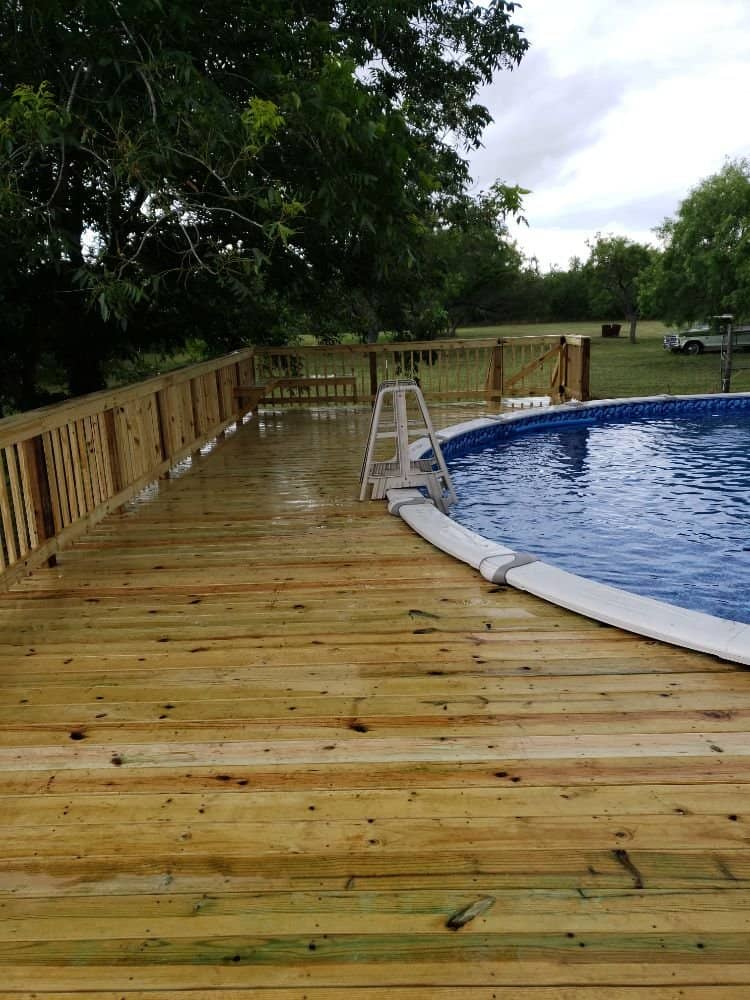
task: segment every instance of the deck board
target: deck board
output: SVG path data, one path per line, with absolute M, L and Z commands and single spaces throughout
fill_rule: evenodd
M 0 997 L 107 1000 L 209 999 L 398 1000 L 465 996 L 473 1000 L 737 1000 L 750 992 L 750 674 L 730 664 L 605 627 L 482 577 L 428 546 L 379 503 L 359 503 L 357 477 L 369 420 L 366 407 L 262 412 L 208 454 L 108 518 L 61 556 L 57 568 L 41 569 L 0 597 Z M 495 902 L 458 931 L 446 927 L 447 919 L 484 896 Z M 456 404 L 433 409 L 437 426 L 465 418 Z

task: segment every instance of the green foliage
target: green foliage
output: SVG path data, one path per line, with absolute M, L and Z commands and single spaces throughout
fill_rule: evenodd
M 418 274 L 437 199 L 460 197 L 468 178 L 459 149 L 476 146 L 490 115 L 474 98 L 497 69 L 517 63 L 528 44 L 512 19 L 515 4 L 498 1 L 479 7 L 469 0 L 400 0 L 397 4 L 352 0 L 312 5 L 295 0 L 214 0 L 210 5 L 154 0 L 0 0 L 0 197 L 2 254 L 16 265 L 0 289 L 10 322 L 1 334 L 6 355 L 22 336 L 35 348 L 27 371 L 49 353 L 67 369 L 71 391 L 95 388 L 107 360 L 188 335 L 197 288 L 213 302 L 209 338 L 265 337 L 328 288 L 341 289 L 356 302 L 371 299 L 381 327 L 394 300 L 414 287 L 402 275 Z
M 730 311 L 738 318 L 750 317 L 750 164 L 746 159 L 726 163 L 719 172 L 700 183 L 681 204 L 674 219 L 666 219 L 658 232 L 664 244 L 664 252 L 653 264 L 644 283 L 642 302 L 654 313 L 673 323 L 687 323 Z
M 607 315 L 595 311 L 591 304 L 590 274 L 578 257 L 570 260 L 568 270 L 553 270 L 544 277 L 544 289 L 548 315 L 561 321 L 578 321 L 592 316 Z

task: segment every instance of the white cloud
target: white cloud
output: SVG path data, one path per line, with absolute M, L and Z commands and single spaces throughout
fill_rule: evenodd
M 597 231 L 616 232 L 653 243 L 652 230 L 702 178 L 718 170 L 726 159 L 750 154 L 750 124 L 741 105 L 747 86 L 746 54 L 750 45 L 750 5 L 744 0 L 720 0 L 711 7 L 697 0 L 636 0 L 615 6 L 605 0 L 578 0 L 573 6 L 554 0 L 529 0 L 516 14 L 533 47 L 517 72 L 502 74 L 483 95 L 496 120 L 485 135 L 485 147 L 471 158 L 478 189 L 487 187 L 497 178 L 534 189 L 526 201 L 530 229 L 519 234 L 519 243 L 544 266 L 565 265 L 572 254 L 586 254 L 585 240 Z

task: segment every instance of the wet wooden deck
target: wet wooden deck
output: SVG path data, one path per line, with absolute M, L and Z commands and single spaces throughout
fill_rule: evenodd
M 721 662 L 606 628 L 512 590 L 495 587 L 418 539 L 380 503 L 356 503 L 357 475 L 369 420 L 365 408 L 260 415 L 181 476 L 102 524 L 52 569 L 40 571 L 0 599 L 0 826 L 0 997 L 161 998 L 287 1000 L 446 998 L 585 1000 L 729 1000 L 750 992 L 750 674 Z M 481 913 L 456 930 L 446 922 L 480 900 Z M 438 427 L 463 415 L 454 408 L 435 414 Z

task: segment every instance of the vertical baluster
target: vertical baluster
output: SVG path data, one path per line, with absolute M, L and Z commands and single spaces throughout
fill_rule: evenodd
M 231 417 L 231 409 L 228 404 L 227 379 L 228 374 L 225 366 L 215 372 L 217 400 L 219 422 L 223 423 Z
M 157 395 L 156 392 L 149 394 L 146 400 L 146 415 L 148 431 L 150 463 L 150 469 L 154 469 L 162 462 L 164 457 Z
M 8 564 L 12 564 L 18 559 L 18 552 L 14 527 L 10 497 L 8 489 L 9 477 L 0 453 L 0 515 L 2 522 L 6 556 Z
M 37 477 L 33 441 L 23 442 L 17 446 L 17 456 L 21 490 L 30 549 L 36 549 L 42 540 L 47 537 L 44 525 L 42 503 L 42 492 Z
M 194 442 L 196 435 L 195 420 L 193 408 L 191 387 L 189 382 L 184 382 L 178 388 L 179 397 L 178 418 L 181 445 L 183 448 Z
M 67 433 L 68 444 L 70 460 L 70 471 L 73 487 L 75 494 L 75 503 L 77 510 L 79 516 L 83 516 L 86 512 L 79 460 L 77 432 L 75 422 L 69 422 L 63 430 L 63 434 Z
M 42 443 L 45 467 L 50 496 L 54 533 L 58 533 L 63 528 L 63 520 L 61 512 L 61 505 L 52 441 L 53 432 L 48 432 L 42 435 Z
M 209 429 L 213 429 L 220 423 L 221 415 L 220 400 L 216 375 L 214 371 L 204 374 L 203 379 L 207 401 L 207 407 L 209 411 Z
M 11 506 L 18 545 L 19 555 L 24 557 L 30 550 L 28 527 L 26 523 L 26 514 L 18 467 L 16 450 L 15 446 L 5 447 L 5 457 L 12 502 Z
M 118 489 L 117 469 L 113 462 L 113 451 L 111 434 L 112 416 L 112 410 L 97 414 L 96 422 L 96 429 L 98 448 L 101 459 L 107 498 L 114 496 Z
M 193 422 L 193 432 L 192 442 L 194 443 L 202 436 L 205 429 L 205 403 L 201 391 L 200 378 L 195 378 L 190 380 L 190 389 L 192 402 Z
M 131 406 L 134 434 L 132 442 L 133 448 L 134 472 L 133 482 L 137 481 L 150 470 L 148 447 L 148 436 L 144 408 L 145 410 L 144 400 L 140 398 L 135 400 Z
M 155 404 L 158 424 L 161 461 L 170 461 L 174 452 L 173 435 L 174 427 L 172 410 L 170 405 L 171 391 L 168 386 L 155 393 Z M 164 475 L 169 476 L 169 469 Z
M 32 546 L 36 548 L 56 535 L 56 522 L 53 509 L 51 482 L 46 462 L 44 443 L 41 434 L 25 441 L 19 445 L 19 458 L 24 488 L 29 504 L 29 526 Z M 47 557 L 47 566 L 56 565 L 56 555 Z
M 54 462 L 54 475 L 60 503 L 61 518 L 63 526 L 69 525 L 72 520 L 65 467 L 61 438 L 60 428 L 54 428 L 50 433 Z
M 159 416 L 159 410 L 156 391 L 144 396 L 142 409 L 144 434 L 144 456 L 146 463 L 145 473 L 155 473 L 156 469 L 163 459 L 163 446 Z
M 123 488 L 135 481 L 135 462 L 133 437 L 135 432 L 134 419 L 132 404 L 128 403 L 116 409 L 116 435 L 121 472 L 123 476 Z
M 83 419 L 83 437 L 86 450 L 89 472 L 89 481 L 91 489 L 93 507 L 97 507 L 105 498 L 102 485 L 103 479 L 100 457 L 98 453 L 95 432 L 96 416 L 88 416 Z
M 64 490 L 69 511 L 70 522 L 76 520 L 79 515 L 70 448 L 70 440 L 66 424 L 58 428 L 60 464 L 59 471 L 61 485 L 64 481 Z

